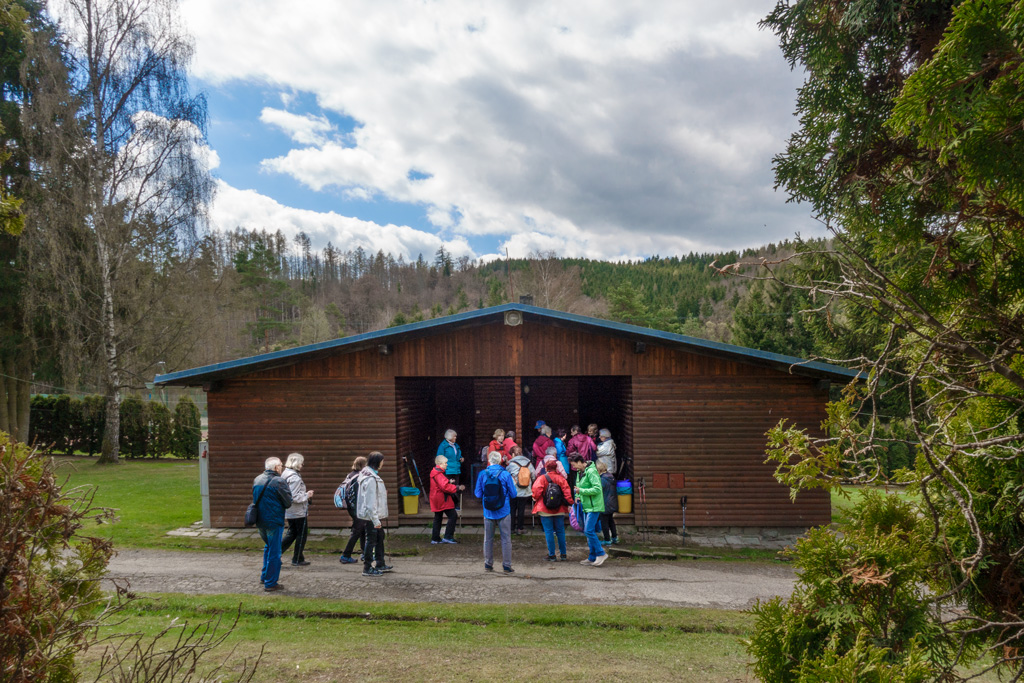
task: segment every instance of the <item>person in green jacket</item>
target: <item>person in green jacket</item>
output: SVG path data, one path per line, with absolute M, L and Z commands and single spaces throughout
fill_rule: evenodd
M 587 539 L 589 555 L 581 564 L 592 566 L 599 566 L 604 563 L 608 556 L 600 542 L 596 529 L 601 515 L 604 511 L 604 497 L 600 476 L 594 463 L 586 461 L 579 453 L 570 456 L 570 466 L 577 474 L 574 497 L 576 501 L 581 503 L 584 514 L 584 533 Z

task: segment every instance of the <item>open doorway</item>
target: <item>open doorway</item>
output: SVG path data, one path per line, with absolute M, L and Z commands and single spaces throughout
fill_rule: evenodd
M 395 378 L 396 415 L 398 456 L 409 458 L 410 466 L 402 465 L 399 477 L 400 485 L 424 486 L 424 502 L 429 494 L 429 474 L 434 465 L 434 457 L 447 429 L 455 429 L 463 457 L 461 481 L 467 488 L 462 500 L 463 516 L 475 523 L 482 514 L 481 502 L 473 496 L 472 489 L 476 475 L 486 466 L 480 455 L 497 428 L 507 430 L 516 428 L 517 404 L 515 377 L 483 377 L 469 378 L 430 377 L 426 378 Z M 592 422 L 610 430 L 616 443 L 619 459 L 631 464 L 631 429 L 632 423 L 631 378 L 627 376 L 563 377 L 523 377 L 520 381 L 519 405 L 522 429 L 516 440 L 529 456 L 537 434 L 534 425 L 542 419 L 555 430 L 578 424 L 584 429 Z M 421 508 L 420 516 L 428 516 L 430 511 Z

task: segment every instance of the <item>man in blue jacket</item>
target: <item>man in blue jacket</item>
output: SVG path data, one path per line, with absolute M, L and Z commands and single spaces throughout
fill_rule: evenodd
M 284 589 L 278 582 L 281 568 L 282 538 L 285 521 L 285 510 L 292 505 L 292 493 L 287 483 L 280 475 L 284 469 L 280 458 L 270 457 L 265 462 L 265 471 L 254 479 L 252 499 L 258 508 L 257 528 L 265 543 L 263 567 L 260 580 L 264 585 L 264 590 L 270 592 Z
M 515 483 L 512 477 L 501 465 L 502 453 L 492 450 L 488 455 L 489 466 L 478 476 L 475 488 L 475 496 L 483 500 L 484 528 L 484 567 L 486 571 L 493 571 L 493 535 L 496 527 L 499 531 L 500 535 L 504 573 L 514 573 L 511 563 L 511 525 L 510 502 L 517 495 Z

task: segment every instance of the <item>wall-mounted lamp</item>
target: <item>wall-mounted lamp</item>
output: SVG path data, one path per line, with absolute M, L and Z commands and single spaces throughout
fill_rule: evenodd
M 641 341 L 637 341 L 634 345 L 634 353 L 638 354 L 642 354 L 646 352 L 646 343 Z
M 529 384 L 528 386 L 524 384 L 522 388 L 523 395 L 524 394 L 529 394 L 530 390 Z
M 391 345 L 387 344 L 378 344 L 378 350 L 379 354 L 383 356 L 387 356 L 391 354 L 392 350 Z

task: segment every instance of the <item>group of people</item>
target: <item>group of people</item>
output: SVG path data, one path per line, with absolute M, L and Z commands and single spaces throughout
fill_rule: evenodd
M 283 552 L 294 545 L 291 565 L 296 566 L 310 565 L 303 555 L 308 531 L 308 505 L 315 492 L 307 490 L 300 474 L 304 459 L 301 454 L 291 453 L 284 464 L 278 457 L 267 458 L 263 472 L 253 482 L 253 502 L 257 509 L 256 526 L 265 545 L 262 570 L 260 580 L 267 592 L 282 590 L 283 586 L 279 583 Z M 356 458 L 344 485 L 348 487 L 344 498 L 353 521 L 352 534 L 340 561 L 347 564 L 357 562 L 350 556 L 357 541 L 362 543 L 364 576 L 379 576 L 394 569 L 385 562 L 383 521 L 388 515 L 386 487 L 379 473 L 384 461 L 384 454 L 374 450 L 368 456 Z
M 547 561 L 566 561 L 565 518 L 574 502 L 580 503 L 582 511 L 581 527 L 588 543 L 588 556 L 581 564 L 599 567 L 608 557 L 603 545 L 619 543 L 613 516 L 617 509 L 615 478 L 617 467 L 616 448 L 609 431 L 591 424 L 586 433 L 574 424 L 568 433 L 560 428 L 552 439 L 552 429 L 542 421 L 536 423 L 538 434 L 528 457 L 516 442 L 512 431 L 497 430 L 486 450 L 486 467 L 477 478 L 473 494 L 482 501 L 484 522 L 484 570 L 493 571 L 495 531 L 500 537 L 503 572 L 513 574 L 511 536 L 523 533 L 526 507 L 540 518 L 547 542 Z M 283 464 L 277 456 L 266 459 L 264 472 L 254 479 L 252 496 L 257 512 L 257 528 L 265 545 L 261 581 L 267 592 L 282 590 L 279 582 L 283 552 L 292 547 L 292 566 L 307 566 L 304 552 L 308 531 L 308 506 L 315 492 L 307 489 L 301 475 L 304 459 L 300 453 L 291 453 Z M 339 560 L 344 565 L 360 561 L 352 557 L 356 544 L 361 544 L 363 576 L 378 577 L 394 569 L 386 563 L 382 524 L 388 516 L 387 493 L 380 471 L 386 457 L 378 451 L 354 459 L 351 470 L 335 495 L 335 503 L 344 506 L 353 520 L 351 534 Z M 464 458 L 454 430 L 448 429 L 438 449 L 430 476 L 429 503 L 434 515 L 431 544 L 455 544 L 455 529 L 465 486 L 462 482 Z M 598 536 L 603 529 L 604 543 Z

